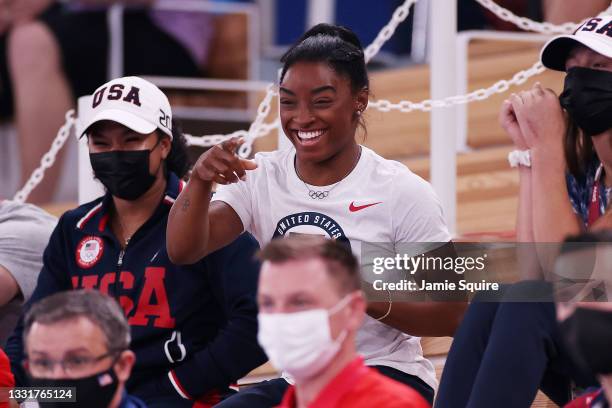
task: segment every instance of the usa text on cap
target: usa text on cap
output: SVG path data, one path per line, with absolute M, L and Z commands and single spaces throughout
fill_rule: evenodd
M 158 129 L 165 133 L 172 139 L 172 114 L 170 105 L 167 97 L 159 88 L 150 82 L 138 77 L 131 76 L 114 79 L 98 88 L 93 95 L 90 109 L 87 113 L 83 128 L 85 133 L 94 123 L 104 120 L 110 120 L 121 124 L 140 134 L 148 134 Z
M 550 69 L 561 71 L 565 71 L 565 64 L 570 51 L 577 45 L 583 45 L 598 53 L 610 58 L 612 58 L 612 15 L 603 15 L 585 20 L 572 35 L 560 35 L 550 40 L 543 48 L 541 54 L 541 60 L 544 66 Z

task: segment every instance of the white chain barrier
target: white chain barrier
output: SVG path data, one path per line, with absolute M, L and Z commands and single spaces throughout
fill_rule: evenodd
M 45 171 L 55 163 L 58 152 L 60 151 L 71 134 L 71 131 L 76 122 L 74 110 L 69 110 L 65 116 L 66 120 L 64 124 L 59 130 L 56 137 L 52 143 L 50 150 L 43 155 L 40 166 L 34 170 L 30 177 L 22 189 L 17 192 L 13 198 L 14 201 L 24 203 L 30 194 L 38 185 L 43 179 Z
M 440 100 L 432 100 L 428 99 L 420 102 L 414 102 L 403 100 L 396 103 L 386 100 L 370 101 L 367 109 L 372 108 L 385 112 L 395 110 L 405 113 L 416 111 L 430 112 L 433 108 L 442 108 L 484 100 L 497 93 L 504 93 L 513 85 L 521 85 L 530 78 L 545 72 L 545 67 L 538 61 L 530 69 L 519 71 L 509 80 L 501 80 L 489 87 L 476 90 L 465 95 L 450 96 Z M 474 0 L 503 20 L 511 22 L 525 30 L 548 34 L 564 34 L 573 32 L 579 23 L 570 22 L 560 25 L 537 22 L 524 17 L 520 17 L 500 6 L 492 0 Z M 612 4 L 599 15 L 612 14 Z M 394 18 L 400 9 L 411 1 L 407 1 L 394 12 Z
M 227 134 L 221 134 L 201 136 L 195 136 L 188 134 L 184 134 L 188 146 L 207 147 L 211 147 L 235 137 L 244 138 L 245 142 L 242 146 L 247 145 L 248 139 L 250 137 L 248 131 L 244 130 L 240 130 Z M 252 136 L 253 140 L 257 138 L 265 136 L 279 126 L 279 121 L 277 120 L 270 123 L 265 123 L 260 126 L 257 133 Z M 250 151 L 245 154 L 241 154 L 241 157 L 249 157 Z M 249 147 L 250 150 L 252 147 Z
M 419 0 L 405 0 L 403 4 L 398 7 L 394 12 L 391 19 L 388 24 L 383 27 L 373 42 L 365 48 L 364 54 L 366 63 L 370 61 L 380 50 L 385 43 L 392 37 L 400 23 L 402 23 L 409 16 L 410 8 Z
M 236 137 L 243 138 L 245 142 L 239 147 L 238 154 L 245 159 L 251 155 L 255 139 L 265 136 L 280 125 L 278 119 L 270 123 L 264 123 L 265 118 L 269 115 L 273 98 L 279 94 L 275 90 L 275 85 L 271 82 L 267 88 L 266 95 L 258 107 L 256 118 L 248 130 L 240 130 L 227 134 L 222 134 L 202 136 L 196 136 L 185 134 L 186 139 L 188 146 L 211 147 L 229 139 Z
M 264 130 L 271 129 L 275 127 L 263 127 L 265 118 L 269 115 L 273 98 L 279 94 L 275 90 L 275 85 L 271 83 L 268 85 L 266 95 L 258 107 L 256 118 L 249 128 L 245 141 L 240 147 L 238 153 L 241 157 L 246 158 L 251 154 L 254 140 L 261 135 L 266 135 L 269 131 Z M 278 124 L 278 119 L 274 123 L 274 124 Z M 261 132 L 265 131 L 265 134 Z
M 487 88 L 482 88 L 471 92 L 465 95 L 459 95 L 451 96 L 438 100 L 426 100 L 419 102 L 414 102 L 403 100 L 396 103 L 386 100 L 381 100 L 369 102 L 368 109 L 373 108 L 383 112 L 388 112 L 393 110 L 397 110 L 404 113 L 408 113 L 414 111 L 421 111 L 428 112 L 435 108 L 442 108 L 484 100 L 495 94 L 506 92 L 511 86 L 523 84 L 530 78 L 536 75 L 543 73 L 545 69 L 541 62 L 537 62 L 529 69 L 520 71 L 513 76 L 511 80 L 500 80 L 493 85 Z
M 502 7 L 492 0 L 474 0 L 479 4 L 491 12 L 503 21 L 511 22 L 518 27 L 526 31 L 530 31 L 545 34 L 568 34 L 573 32 L 579 23 L 569 22 L 560 25 L 556 25 L 546 22 L 537 22 L 525 17 L 520 17 L 508 10 Z M 608 8 L 598 15 L 612 14 L 612 4 Z

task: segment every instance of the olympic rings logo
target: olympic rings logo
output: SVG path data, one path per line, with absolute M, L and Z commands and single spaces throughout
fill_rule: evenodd
M 323 199 L 328 197 L 329 193 L 329 191 L 318 191 L 310 190 L 309 193 L 310 198 L 313 199 Z

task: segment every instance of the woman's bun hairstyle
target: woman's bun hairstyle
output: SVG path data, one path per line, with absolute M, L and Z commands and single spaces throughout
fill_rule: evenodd
M 301 36 L 281 58 L 283 65 L 280 81 L 282 82 L 288 69 L 297 62 L 305 61 L 310 62 L 325 62 L 337 73 L 350 79 L 352 91 L 356 92 L 369 87 L 369 79 L 367 73 L 363 47 L 359 39 L 354 32 L 347 28 L 342 26 L 322 23 L 314 26 Z

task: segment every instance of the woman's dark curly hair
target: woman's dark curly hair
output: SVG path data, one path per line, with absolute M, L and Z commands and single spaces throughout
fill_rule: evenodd
M 171 150 L 165 161 L 166 170 L 174 173 L 180 178 L 184 178 L 188 172 L 190 167 L 186 140 L 182 132 L 180 124 L 173 120 L 172 125 L 172 131 L 173 139 L 171 143 Z M 168 136 L 165 133 L 158 131 L 158 137 Z

